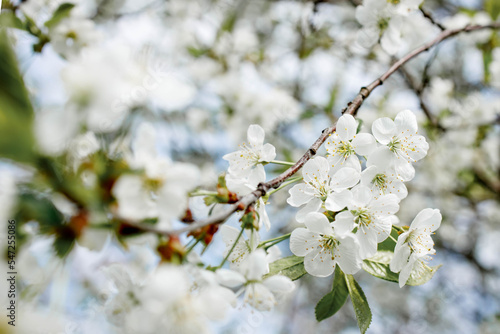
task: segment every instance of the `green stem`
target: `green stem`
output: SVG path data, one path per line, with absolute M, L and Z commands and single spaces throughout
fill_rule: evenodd
M 266 240 L 262 242 L 257 246 L 259 247 L 263 247 L 266 249 L 280 242 L 289 238 L 290 238 L 291 234 L 292 233 L 289 233 L 278 237 Z M 267 245 L 265 244 L 271 243 L 271 245 Z
M 269 162 L 272 163 L 281 165 L 290 166 L 292 166 L 296 164 L 293 162 L 289 162 L 277 160 L 273 160 Z
M 190 196 L 188 197 L 203 196 L 214 196 L 218 194 L 217 192 L 204 190 L 197 190 L 193 191 L 188 194 Z
M 238 236 L 233 244 L 231 248 L 226 256 L 217 268 L 221 268 L 225 263 L 226 262 L 233 251 L 236 245 L 241 237 L 243 233 L 244 229 L 242 228 Z
M 398 226 L 394 225 L 392 225 L 392 229 L 393 228 L 398 232 L 404 232 L 404 229 Z
M 188 255 L 200 241 L 203 238 L 201 237 L 197 239 L 196 240 L 191 246 L 190 245 L 186 251 L 185 255 Z
M 397 244 L 397 240 L 391 235 L 388 236 Z

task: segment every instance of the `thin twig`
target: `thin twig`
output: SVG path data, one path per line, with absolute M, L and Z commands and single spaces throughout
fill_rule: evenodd
M 437 27 L 442 31 L 445 31 L 446 29 L 443 25 L 436 21 L 433 17 L 429 12 L 422 8 L 419 8 L 421 13 L 422 13 L 424 17 L 428 19 L 431 23 Z
M 306 162 L 316 155 L 317 151 L 324 142 L 336 129 L 336 124 L 324 129 L 319 137 L 296 163 L 280 175 L 269 181 L 258 185 L 256 190 L 244 196 L 237 202 L 228 206 L 226 210 L 202 220 L 192 223 L 185 227 L 175 230 L 166 231 L 156 230 L 151 226 L 145 226 L 144 230 L 146 231 L 164 235 L 176 235 L 196 230 L 209 225 L 223 223 L 235 212 L 239 210 L 243 210 L 266 194 L 267 190 L 278 188 L 282 183 L 301 169 Z M 397 61 L 382 75 L 367 86 L 361 88 L 359 93 L 355 97 L 341 113 L 355 116 L 362 103 L 371 93 L 375 88 L 383 84 L 389 77 L 406 63 L 413 58 L 445 40 L 460 33 L 465 33 L 485 29 L 500 29 L 500 22 L 495 22 L 487 25 L 470 25 L 463 28 L 446 30 L 442 32 L 433 40 L 415 49 Z M 142 228 L 143 224 L 132 224 L 137 228 Z

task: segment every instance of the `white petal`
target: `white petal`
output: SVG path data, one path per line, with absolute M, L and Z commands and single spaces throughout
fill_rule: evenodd
M 269 290 L 275 293 L 283 294 L 284 293 L 288 293 L 294 290 L 295 286 L 295 285 L 291 280 L 290 278 L 280 275 L 274 275 L 264 280 L 263 283 Z
M 353 235 L 349 234 L 342 237 L 344 238 L 339 239 L 340 243 L 338 247 L 338 253 L 339 257 L 336 258 L 336 260 L 343 272 L 347 274 L 354 274 L 361 269 L 360 247 L 357 241 Z
M 271 225 L 269 217 L 265 208 L 265 204 L 261 197 L 260 199 L 257 206 L 257 210 L 256 210 L 259 215 L 260 221 L 260 223 L 264 225 L 265 227 L 268 232 L 271 226 Z
M 414 178 L 415 174 L 415 170 L 411 163 L 408 162 L 403 159 L 397 159 L 395 164 L 394 167 L 397 174 L 401 179 L 401 180 L 406 182 L 411 180 Z
M 352 194 L 353 196 L 352 205 L 358 207 L 364 207 L 368 205 L 368 204 L 372 199 L 373 198 L 371 190 L 367 187 L 362 185 L 360 185 L 354 188 L 353 187 Z
M 316 212 L 307 215 L 304 222 L 309 231 L 320 234 L 327 235 L 332 235 L 333 233 L 332 227 L 331 227 L 327 217 L 323 214 Z
M 323 203 L 321 199 L 317 198 L 314 198 L 308 203 L 300 210 L 299 211 L 296 216 L 296 220 L 301 223 L 303 223 L 304 222 L 307 215 L 312 212 L 316 212 L 321 208 L 322 204 Z
M 430 233 L 434 231 L 439 228 L 442 220 L 442 216 L 440 210 L 436 209 L 426 208 L 419 212 L 411 224 L 410 228 L 413 229 L 421 228 Z
M 314 197 L 310 189 L 311 187 L 305 183 L 301 183 L 301 184 L 294 185 L 289 191 L 290 196 L 287 200 L 288 204 L 294 207 L 298 207 L 309 202 L 310 200 L 314 198 Z
M 384 145 L 386 145 L 390 142 L 392 138 L 396 133 L 396 127 L 394 122 L 390 118 L 384 117 L 385 118 L 380 118 L 374 121 L 372 125 L 372 132 L 377 141 Z
M 357 127 L 356 121 L 353 116 L 349 114 L 344 114 L 346 115 L 341 116 L 338 121 L 336 127 L 336 131 L 342 141 L 348 141 L 352 139 L 356 133 Z
M 306 271 L 311 275 L 318 277 L 325 277 L 329 276 L 333 273 L 335 266 L 335 261 L 332 260 L 332 256 L 330 251 L 321 249 L 320 251 L 314 251 L 307 254 L 304 259 L 304 263 Z
M 265 135 L 264 129 L 258 125 L 254 124 L 249 126 L 247 133 L 247 139 L 252 147 L 258 149 L 262 147 L 264 141 Z
M 263 276 L 269 272 L 269 268 L 268 263 L 266 260 L 266 253 L 262 248 L 258 248 L 260 249 L 255 250 L 242 262 L 240 266 L 240 270 L 247 280 L 260 280 Z
M 399 236 L 397 242 L 396 246 L 394 250 L 394 255 L 390 263 L 390 270 L 395 273 L 400 272 L 407 263 L 411 252 L 410 248 L 406 242 L 409 232 L 405 232 Z
M 365 259 L 371 257 L 376 253 L 377 249 L 377 231 L 373 228 L 368 229 L 364 227 L 360 227 L 357 232 L 356 235 L 360 245 L 360 255 L 362 259 Z
M 316 182 L 316 180 L 325 180 L 328 176 L 328 172 L 330 168 L 327 159 L 319 156 L 310 160 L 304 165 L 302 173 L 304 178 L 304 181 L 309 182 Z
M 244 284 L 246 281 L 245 277 L 241 274 L 235 271 L 227 269 L 218 269 L 216 272 L 218 282 L 222 285 L 233 288 Z
M 398 113 L 394 121 L 394 123 L 396 126 L 396 131 L 398 134 L 402 132 L 406 134 L 408 131 L 408 135 L 412 135 L 417 133 L 418 129 L 418 126 L 415 114 L 409 110 L 405 110 Z
M 269 162 L 275 159 L 276 155 L 276 150 L 274 146 L 271 144 L 267 143 L 263 146 L 260 157 L 259 162 Z
M 395 157 L 394 153 L 386 146 L 381 146 L 374 150 L 368 157 L 367 162 L 367 166 L 375 166 L 379 168 L 380 170 L 384 170 L 390 167 Z
M 290 249 L 293 254 L 297 256 L 304 256 L 318 247 L 319 243 L 319 235 L 313 233 L 304 228 L 296 228 L 292 233 L 290 237 Z M 313 239 L 313 235 L 315 236 Z
M 411 255 L 408 262 L 402 269 L 399 276 L 399 285 L 401 289 L 406 283 L 413 269 L 414 265 L 417 260 L 417 258 L 415 255 Z
M 373 152 L 377 147 L 376 141 L 374 137 L 370 134 L 366 133 L 358 133 L 352 141 L 352 144 L 354 148 L 356 153 L 363 156 L 367 156 Z
M 370 204 L 370 209 L 378 215 L 382 216 L 386 216 L 394 214 L 399 210 L 399 200 L 397 196 L 393 194 L 387 194 L 380 197 L 374 200 Z
M 354 217 L 349 211 L 345 211 L 338 213 L 335 217 L 335 221 L 333 222 L 334 232 L 337 235 L 344 235 L 350 233 L 351 233 L 355 226 Z
M 330 193 L 325 201 L 325 208 L 328 210 L 335 211 L 339 211 L 343 209 L 351 203 L 352 201 L 353 195 L 352 197 L 352 192 L 348 190 L 344 190 L 340 192 L 334 192 Z
M 355 186 L 359 182 L 360 178 L 360 174 L 356 169 L 346 167 L 339 170 L 332 176 L 330 184 L 331 189 L 339 191 Z

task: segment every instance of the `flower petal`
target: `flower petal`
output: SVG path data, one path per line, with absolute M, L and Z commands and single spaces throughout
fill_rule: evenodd
M 426 208 L 419 212 L 411 224 L 410 229 L 414 229 L 421 228 L 430 233 L 438 229 L 440 226 L 442 220 L 442 216 L 440 210 L 436 209 Z
M 358 242 L 355 237 L 351 234 L 346 234 L 343 238 L 339 239 L 340 243 L 338 247 L 338 251 L 336 260 L 343 272 L 347 274 L 354 274 L 361 269 L 360 247 Z
M 309 202 L 300 210 L 299 211 L 296 216 L 296 220 L 301 223 L 303 223 L 304 222 L 307 215 L 312 212 L 316 212 L 321 208 L 322 204 L 323 203 L 321 199 L 317 198 L 314 198 Z
M 232 270 L 226 269 L 218 269 L 216 272 L 218 282 L 222 285 L 232 288 L 242 285 L 246 282 L 246 280 L 244 276 L 238 272 Z
M 265 136 L 265 132 L 263 128 L 258 125 L 254 124 L 249 126 L 247 133 L 247 139 L 252 147 L 255 149 L 260 149 L 263 145 L 264 140 Z
M 385 118 L 380 118 L 374 121 L 372 125 L 372 132 L 377 141 L 384 145 L 386 145 L 390 142 L 392 138 L 396 133 L 396 127 L 394 122 L 390 118 L 384 117 Z
M 304 183 L 299 184 L 295 185 L 289 190 L 290 197 L 286 200 L 288 204 L 294 207 L 298 207 L 309 202 L 310 200 L 314 198 L 313 194 L 310 190 L 310 186 Z
M 350 233 L 351 233 L 355 226 L 354 217 L 349 211 L 345 211 L 338 213 L 335 217 L 335 221 L 333 222 L 334 232 L 337 235 L 344 235 Z
M 316 212 L 314 212 L 307 215 L 304 222 L 309 231 L 320 234 L 327 235 L 333 235 L 333 230 L 329 222 L 327 217 L 323 214 Z
M 331 178 L 330 185 L 331 189 L 338 191 L 353 187 L 359 182 L 360 178 L 360 173 L 356 170 L 352 168 L 347 167 L 339 169 Z
M 297 256 L 304 256 L 318 247 L 319 243 L 319 235 L 315 234 L 312 232 L 304 228 L 296 228 L 292 233 L 290 237 L 290 249 L 293 254 Z
M 269 162 L 275 159 L 276 155 L 276 150 L 274 146 L 271 144 L 267 143 L 263 146 L 260 157 L 259 162 Z
M 351 203 L 353 197 L 351 191 L 347 190 L 344 190 L 340 192 L 334 192 L 330 193 L 325 201 L 325 207 L 327 210 L 336 211 L 340 211 Z
M 333 273 L 335 266 L 335 261 L 332 260 L 332 255 L 330 250 L 325 249 L 320 249 L 309 253 L 305 256 L 304 261 L 305 268 L 307 272 L 311 275 L 318 277 L 325 277 L 329 276 Z
M 366 133 L 360 133 L 356 135 L 355 135 L 353 141 L 352 139 L 352 144 L 356 153 L 363 156 L 367 156 L 373 152 L 377 147 L 376 141 L 374 137 L 370 134 Z
M 339 118 L 336 127 L 336 131 L 342 141 L 347 141 L 351 140 L 355 136 L 357 128 L 356 120 L 355 120 L 353 116 L 349 114 L 345 114 Z
M 412 135 L 416 134 L 418 130 L 418 126 L 415 114 L 409 110 L 406 110 L 399 112 L 395 118 L 394 123 L 396 127 L 396 133 L 404 133 L 408 135 Z

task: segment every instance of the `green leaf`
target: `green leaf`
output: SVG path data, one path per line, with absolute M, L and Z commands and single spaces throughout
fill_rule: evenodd
M 485 9 L 490 15 L 493 20 L 496 20 L 498 16 L 500 13 L 500 2 L 497 0 L 485 0 L 484 5 Z
M 3 78 L 0 82 L 0 156 L 15 160 L 21 162 L 32 162 L 35 156 L 34 151 L 34 142 L 32 130 L 33 116 L 33 110 L 22 77 L 18 68 L 17 60 L 11 46 L 5 29 L 1 29 L 0 34 L 0 78 Z
M 394 255 L 393 252 L 387 251 L 379 251 L 373 257 L 363 261 L 363 269 L 370 274 L 376 277 L 393 282 L 398 282 L 399 278 L 399 274 L 395 273 L 390 270 L 390 263 Z M 412 274 L 406 283 L 406 285 L 415 286 L 424 284 L 430 280 L 441 266 L 442 265 L 430 267 L 430 266 L 424 264 L 418 273 Z
M 421 285 L 427 283 L 434 275 L 437 271 L 442 265 L 432 266 L 432 267 L 425 265 L 423 265 L 423 269 L 418 273 L 418 276 L 413 274 L 410 275 L 410 277 L 406 283 L 406 285 L 415 286 Z
M 65 18 L 68 17 L 71 11 L 75 5 L 71 3 L 62 3 L 56 10 L 52 16 L 49 20 L 45 22 L 45 26 L 50 29 L 51 28 L 55 26 L 61 21 Z
M 296 280 L 300 278 L 306 274 L 303 261 L 303 257 L 299 257 L 297 256 L 293 255 L 275 261 L 270 264 L 270 272 L 265 276 L 267 277 L 275 275 L 282 275 L 288 277 L 292 280 Z
M 393 256 L 393 253 L 389 251 L 379 251 L 371 258 L 364 260 L 362 266 L 365 271 L 374 276 L 382 279 L 394 282 L 398 282 L 399 274 L 393 272 L 388 268 Z
M 390 238 L 388 236 L 388 238 L 384 240 L 384 241 L 378 244 L 378 251 L 388 251 L 393 252 L 396 245 L 396 242 Z M 393 228 L 392 228 L 391 232 L 391 236 L 395 239 L 397 240 L 399 236 L 398 232 Z
M 5 10 L 7 11 L 3 11 L 0 15 L 0 27 L 7 27 L 19 29 L 24 30 L 24 25 L 22 21 L 14 14 L 14 12 Z
M 325 295 L 318 303 L 315 308 L 315 313 L 317 321 L 321 321 L 328 318 L 332 316 L 344 305 L 346 300 L 349 293 L 346 283 L 345 279 L 344 274 L 337 264 L 335 271 L 335 275 L 334 278 L 332 291 Z
M 368 328 L 371 322 L 372 316 L 369 306 L 363 291 L 359 285 L 354 279 L 352 275 L 345 275 L 345 279 L 356 315 L 357 320 L 359 329 L 362 334 L 364 334 Z

